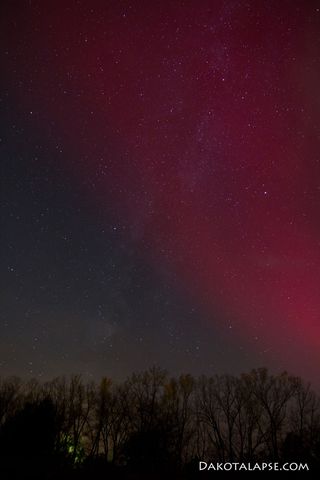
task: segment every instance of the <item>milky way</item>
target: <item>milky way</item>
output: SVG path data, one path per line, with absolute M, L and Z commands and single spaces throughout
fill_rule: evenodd
M 204 312 L 203 318 L 193 318 L 192 329 L 196 332 L 203 320 L 209 333 L 229 328 L 244 351 L 263 353 L 262 362 L 315 379 L 319 362 L 320 324 L 320 254 L 319 231 L 320 169 L 320 107 L 318 89 L 320 66 L 320 8 L 318 2 L 292 1 L 112 2 L 21 2 L 19 8 L 10 7 L 6 10 L 5 49 L 3 53 L 6 80 L 19 112 L 33 128 L 50 130 L 51 147 L 57 149 L 56 167 L 74 185 L 81 184 L 84 202 L 90 201 L 100 213 L 120 218 L 127 237 L 134 242 L 145 262 L 154 270 L 165 268 L 173 275 L 181 295 Z

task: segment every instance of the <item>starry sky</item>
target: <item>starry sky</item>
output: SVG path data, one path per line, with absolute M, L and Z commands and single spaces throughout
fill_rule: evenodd
M 1 95 L 1 298 L 0 341 L 0 374 L 44 378 L 77 372 L 96 379 L 105 374 L 120 379 L 132 372 L 157 364 L 173 373 L 238 373 L 263 365 L 274 371 L 287 370 L 319 384 L 320 344 L 320 33 L 320 2 L 309 0 L 222 0 L 136 0 L 72 1 L 8 0 L 0 3 Z

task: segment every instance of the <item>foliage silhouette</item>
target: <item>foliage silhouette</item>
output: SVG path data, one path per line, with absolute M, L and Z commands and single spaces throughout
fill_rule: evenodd
M 0 380 L 0 478 L 67 479 L 98 478 L 103 475 L 109 478 L 162 478 L 167 475 L 176 478 L 193 478 L 197 473 L 199 460 L 219 462 L 250 462 L 283 461 L 307 462 L 312 470 L 320 470 L 320 400 L 307 383 L 286 373 L 271 376 L 266 369 L 258 369 L 237 377 L 228 375 L 194 378 L 190 374 L 171 379 L 163 370 L 154 367 L 145 372 L 134 374 L 119 385 L 104 377 L 99 384 L 84 382 L 80 376 L 74 376 L 69 379 L 60 378 L 41 384 L 36 381 L 24 383 L 16 378 Z

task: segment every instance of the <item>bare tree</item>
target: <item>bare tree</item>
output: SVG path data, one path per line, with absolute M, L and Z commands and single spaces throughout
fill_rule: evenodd
M 21 406 L 23 400 L 22 393 L 22 383 L 20 379 L 16 377 L 12 377 L 2 380 L 0 377 L 0 426 L 4 424 L 8 418 L 14 414 Z
M 194 407 L 193 407 L 195 387 L 195 381 L 191 375 L 181 375 L 177 380 L 173 378 L 165 383 L 163 396 L 161 401 L 162 421 L 167 425 L 172 437 L 172 446 L 173 455 L 179 468 L 190 457 L 191 449 L 191 439 L 195 433 L 196 427 L 194 421 Z

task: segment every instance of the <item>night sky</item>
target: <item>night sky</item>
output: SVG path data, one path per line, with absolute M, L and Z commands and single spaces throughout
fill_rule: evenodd
M 76 373 L 95 378 L 105 375 L 120 379 L 132 372 L 157 364 L 173 373 L 238 373 L 263 365 L 276 372 L 285 370 L 319 383 L 320 337 L 320 1 L 305 0 L 227 1 L 216 0 L 90 1 L 7 1 L 0 4 L 1 104 L 1 279 L 0 374 L 47 379 L 56 375 Z

